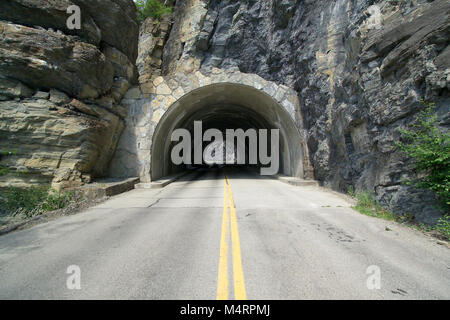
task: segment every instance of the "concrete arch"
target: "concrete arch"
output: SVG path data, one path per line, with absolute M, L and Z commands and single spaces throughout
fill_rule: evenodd
M 173 165 L 170 158 L 170 151 L 173 144 L 170 140 L 170 136 L 175 129 L 184 128 L 192 131 L 193 121 L 202 120 L 204 124 L 204 131 L 210 128 L 225 129 L 280 129 L 280 171 L 288 176 L 304 177 L 304 170 L 303 166 L 304 152 L 302 146 L 302 137 L 291 115 L 275 100 L 265 92 L 247 85 L 222 82 L 224 83 L 211 84 L 191 91 L 172 104 L 159 121 L 152 138 L 151 180 L 155 180 L 177 172 L 182 168 Z

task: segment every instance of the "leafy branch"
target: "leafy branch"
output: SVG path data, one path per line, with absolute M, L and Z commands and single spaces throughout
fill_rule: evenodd
M 414 160 L 414 171 L 421 176 L 414 181 L 409 181 L 408 184 L 413 184 L 417 187 L 430 190 L 434 192 L 440 201 L 444 209 L 449 210 L 450 206 L 450 133 L 439 130 L 438 120 L 435 111 L 435 104 L 422 102 L 426 105 L 426 109 L 420 112 L 415 122 L 410 130 L 402 129 L 398 130 L 402 134 L 401 141 L 395 142 L 399 149 Z
M 135 3 L 137 8 L 138 14 L 138 21 L 141 23 L 149 17 L 158 20 L 163 16 L 172 13 L 172 7 L 168 6 L 164 3 L 158 0 L 136 0 Z

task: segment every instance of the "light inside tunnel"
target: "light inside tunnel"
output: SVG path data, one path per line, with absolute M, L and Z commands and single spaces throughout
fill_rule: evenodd
M 252 87 L 239 84 L 222 83 L 207 86 L 195 90 L 182 97 L 169 108 L 160 121 L 154 132 L 152 143 L 151 178 L 153 180 L 179 172 L 186 169 L 186 165 L 175 165 L 171 159 L 171 152 L 176 143 L 171 141 L 172 133 L 177 129 L 186 129 L 194 137 L 194 124 L 197 120 L 202 122 L 203 133 L 210 129 L 216 129 L 224 133 L 229 129 L 246 131 L 250 129 L 265 129 L 269 131 L 273 129 L 279 129 L 279 172 L 291 176 L 303 178 L 303 156 L 300 133 L 291 117 L 283 107 L 271 97 L 265 93 Z M 247 139 L 245 151 L 250 149 Z M 203 149 L 211 144 L 208 142 L 203 145 Z M 237 155 L 227 155 L 233 158 Z M 209 165 L 203 161 L 202 165 Z M 261 166 L 261 162 L 256 165 Z M 247 152 L 246 159 L 249 157 Z

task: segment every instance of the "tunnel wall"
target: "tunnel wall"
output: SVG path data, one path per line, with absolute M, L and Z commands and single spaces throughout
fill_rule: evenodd
M 155 131 L 162 118 L 180 99 L 194 93 L 196 90 L 216 84 L 231 84 L 245 86 L 259 91 L 273 100 L 278 108 L 282 109 L 298 130 L 302 154 L 302 178 L 312 179 L 313 171 L 308 156 L 308 152 L 300 109 L 300 104 L 296 92 L 286 86 L 267 81 L 254 74 L 245 74 L 233 69 L 224 70 L 213 68 L 207 71 L 203 70 L 188 74 L 180 73 L 166 77 L 161 76 L 143 86 L 134 87 L 128 91 L 121 104 L 128 108 L 128 115 L 126 119 L 126 127 L 120 139 L 116 153 L 112 162 L 110 171 L 114 177 L 140 177 L 142 182 L 149 182 L 152 178 L 150 173 L 152 157 L 152 142 Z M 169 135 L 166 139 L 170 139 Z

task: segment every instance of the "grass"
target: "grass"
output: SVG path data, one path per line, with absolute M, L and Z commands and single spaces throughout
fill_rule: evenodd
M 40 215 L 45 212 L 52 211 L 64 208 L 75 200 L 75 193 L 70 191 L 62 192 L 55 192 L 48 186 L 31 186 L 33 187 L 25 188 L 9 187 L 3 190 L 0 196 L 0 208 L 4 211 L 11 215 L 16 216 L 23 215 L 21 216 L 30 217 Z
M 4 176 L 8 174 L 10 171 L 11 170 L 7 167 L 1 166 L 0 164 L 0 176 Z
M 420 223 L 414 222 L 412 216 L 396 214 L 382 207 L 369 192 L 365 191 L 356 193 L 352 190 L 348 193 L 357 200 L 357 204 L 353 208 L 362 214 L 369 216 L 383 219 L 389 221 L 393 221 L 401 223 L 420 231 L 433 233 L 438 235 L 439 238 L 449 241 L 450 239 L 450 215 L 440 219 L 435 226 L 427 225 Z
M 0 159 L 3 156 L 10 156 L 15 155 L 17 154 L 17 150 L 13 149 L 15 150 L 9 150 L 1 149 L 0 152 Z

